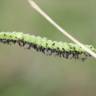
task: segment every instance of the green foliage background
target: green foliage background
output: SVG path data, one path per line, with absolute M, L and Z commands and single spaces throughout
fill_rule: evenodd
M 87 61 L 83 62 L 80 60 L 68 60 L 61 58 L 49 56 L 46 56 L 41 53 L 38 53 L 33 50 L 28 50 L 21 48 L 17 46 L 9 46 L 2 44 L 0 44 L 0 96 L 95 96 L 96 92 L 95 90 L 96 86 L 96 60 L 92 59 L 88 59 Z M 95 12 L 96 6 L 96 1 L 94 0 L 33 0 L 36 1 L 41 8 L 48 13 L 48 14 L 71 34 L 82 42 L 86 44 L 91 44 L 95 46 L 96 42 L 96 10 Z M 17 31 L 43 36 L 41 37 L 46 37 L 53 40 L 71 42 L 68 38 L 65 37 L 52 26 L 42 17 L 30 7 L 27 1 L 28 0 L 0 0 L 0 31 Z

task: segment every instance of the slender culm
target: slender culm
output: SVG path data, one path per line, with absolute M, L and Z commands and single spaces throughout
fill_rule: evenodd
M 57 29 L 60 30 L 58 31 L 64 34 L 62 35 L 64 35 L 70 39 L 72 41 L 79 46 L 84 50 L 87 52 L 96 59 L 96 53 L 91 50 L 88 48 L 82 43 L 75 38 L 66 31 L 59 25 L 48 15 L 32 0 L 28 0 L 28 1 L 32 8 L 33 8 L 40 14 L 49 22 Z

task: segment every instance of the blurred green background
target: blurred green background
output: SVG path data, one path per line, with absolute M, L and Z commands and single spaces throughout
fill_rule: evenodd
M 0 96 L 96 96 L 96 60 L 92 59 L 93 58 L 86 60 L 87 61 L 83 62 L 80 60 L 67 60 L 62 58 L 50 56 L 46 56 L 33 50 L 29 50 L 15 46 L 10 46 L 2 44 L 0 44 Z M 96 0 L 33 0 L 46 12 L 57 22 L 71 34 L 75 37 L 82 42 L 86 44 L 91 44 L 95 46 L 96 46 Z M 64 36 L 59 32 L 42 17 L 30 7 L 27 1 L 28 0 L 0 0 L 0 31 L 16 31 L 33 34 L 38 36 L 39 35 L 42 37 L 46 37 L 53 40 L 71 42 L 69 39 Z

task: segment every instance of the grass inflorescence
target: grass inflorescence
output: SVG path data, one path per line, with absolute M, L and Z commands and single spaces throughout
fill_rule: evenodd
M 67 59 L 72 58 L 78 59 L 79 58 L 84 59 L 88 57 L 89 57 L 91 56 L 80 47 L 77 45 L 73 43 L 69 43 L 60 41 L 60 42 L 49 40 L 46 38 L 41 38 L 40 36 L 36 36 L 22 33 L 23 32 L 0 32 L 0 42 L 6 44 L 6 43 L 9 44 L 17 44 L 21 47 L 26 47 L 24 48 L 30 49 L 32 48 L 36 50 L 37 51 L 41 52 L 48 55 L 55 55 L 61 57 L 63 57 Z M 93 51 L 96 52 L 96 49 L 91 45 L 84 45 Z

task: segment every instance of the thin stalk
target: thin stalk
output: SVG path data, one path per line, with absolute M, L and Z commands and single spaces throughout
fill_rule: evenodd
M 62 35 L 64 35 L 70 39 L 72 41 L 82 48 L 84 50 L 87 52 L 96 59 L 96 53 L 91 50 L 88 48 L 82 43 L 75 38 L 66 31 L 59 25 L 49 16 L 36 4 L 33 0 L 28 0 L 28 1 L 32 8 L 33 8 L 40 14 L 48 21 L 57 29 L 62 33 L 64 34 Z

